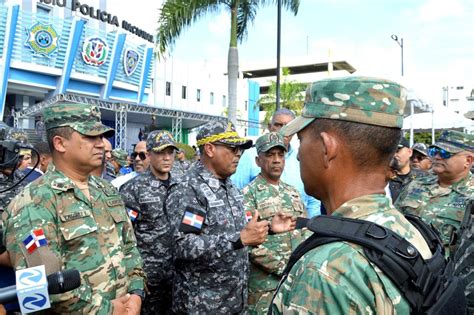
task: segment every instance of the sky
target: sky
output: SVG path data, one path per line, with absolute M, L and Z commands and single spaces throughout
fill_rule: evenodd
M 328 61 L 328 51 L 331 51 L 333 60 L 345 60 L 358 70 L 353 74 L 381 77 L 401 82 L 415 93 L 418 97 L 435 106 L 443 102 L 442 87 L 464 85 L 469 92 L 474 86 L 474 1 L 470 0 L 301 0 L 297 16 L 285 11 L 282 12 L 282 35 L 281 58 L 300 59 L 309 57 L 316 61 Z M 220 12 L 204 17 L 182 32 L 170 54 L 178 59 L 190 62 L 205 62 L 221 68 L 225 73 L 230 31 L 230 14 L 224 9 Z M 240 70 L 247 65 L 263 62 L 276 62 L 277 9 L 274 4 L 259 9 L 254 24 L 249 27 L 248 36 L 239 46 Z M 114 6 L 109 11 L 151 33 L 155 32 L 162 1 L 134 0 L 131 8 L 129 0 L 113 0 Z M 401 78 L 401 47 L 390 36 L 394 34 L 403 39 L 404 67 L 404 76 Z

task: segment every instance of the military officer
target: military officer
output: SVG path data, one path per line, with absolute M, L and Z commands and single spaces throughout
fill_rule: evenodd
M 285 154 L 286 148 L 283 137 L 279 132 L 270 132 L 258 138 L 255 145 L 257 153 L 256 163 L 261 169 L 260 174 L 248 185 L 243 189 L 244 197 L 244 204 L 247 216 L 251 216 L 255 210 L 259 211 L 261 219 L 270 220 L 279 213 L 283 212 L 295 218 L 305 216 L 304 206 L 299 193 L 294 187 L 285 183 L 280 179 L 285 165 Z M 266 241 L 260 245 L 249 248 L 250 265 L 248 305 L 250 314 L 265 314 L 268 309 L 274 292 L 280 280 L 283 271 L 293 250 L 298 246 L 302 239 L 305 231 L 297 230 L 268 236 Z
M 110 181 L 122 175 L 124 175 L 120 172 L 122 167 L 124 167 L 128 165 L 127 155 L 128 157 L 128 155 L 126 151 L 122 149 L 117 148 L 111 151 L 111 157 L 106 163 L 106 179 Z
M 144 287 L 145 278 L 131 223 L 118 192 L 107 182 L 89 174 L 101 164 L 104 152 L 103 137 L 113 135 L 114 130 L 102 124 L 99 109 L 95 106 L 81 104 L 57 103 L 45 109 L 43 114 L 49 144 L 52 150 L 54 167 L 38 180 L 28 185 L 20 195 L 16 196 L 3 215 L 5 226 L 4 237 L 13 267 L 19 269 L 39 265 L 45 265 L 47 274 L 66 269 L 77 269 L 81 275 L 81 286 L 75 290 L 52 296 L 52 313 L 114 314 L 139 314 Z
M 147 158 L 150 162 L 149 168 L 126 183 L 119 189 L 130 216 L 134 223 L 138 247 L 144 261 L 144 268 L 147 274 L 147 286 L 149 293 L 146 298 L 143 307 L 144 314 L 163 314 L 171 312 L 171 303 L 173 268 L 172 244 L 171 240 L 169 219 L 164 206 L 170 187 L 176 185 L 178 179 L 170 174 L 175 157 L 176 144 L 171 134 L 166 131 L 155 130 L 148 135 L 146 143 Z
M 400 212 L 394 208 L 384 193 L 388 165 L 397 148 L 401 133 L 403 109 L 406 102 L 406 90 L 398 84 L 384 79 L 351 76 L 317 81 L 308 87 L 302 115 L 286 126 L 283 131 L 284 135 L 297 134 L 301 143 L 298 154 L 301 167 L 301 174 L 305 189 L 309 194 L 322 201 L 329 215 L 371 221 L 390 229 L 413 244 L 424 258 L 431 258 L 431 253 L 428 246 L 416 228 L 408 222 Z M 307 252 L 295 264 L 277 292 L 272 308 L 274 314 L 410 314 L 409 303 L 387 276 L 370 262 L 361 246 L 346 242 L 338 241 L 317 247 Z
M 440 233 L 448 257 L 450 254 L 450 245 L 455 245 L 450 242 L 452 234 L 459 229 L 468 201 L 474 197 L 474 179 L 470 171 L 473 163 L 474 153 L 474 136 L 456 131 L 444 131 L 436 143 L 428 148 L 428 153 L 433 160 L 432 170 L 434 175 L 415 180 L 402 191 L 395 205 L 399 209 L 403 212 L 420 216 L 426 223 L 432 224 Z
M 267 220 L 257 221 L 258 210 L 247 225 L 243 207 L 243 196 L 229 178 L 235 171 L 243 150 L 251 147 L 252 141 L 239 136 L 231 122 L 210 122 L 202 127 L 198 133 L 197 138 L 201 159 L 194 163 L 184 179 L 177 185 L 171 187 L 166 206 L 173 230 L 175 269 L 173 296 L 173 311 L 177 313 L 228 314 L 245 312 L 247 298 L 248 262 L 247 246 L 260 244 L 265 240 L 269 226 Z M 271 228 L 276 232 L 288 230 L 290 219 L 283 220 L 273 219 Z

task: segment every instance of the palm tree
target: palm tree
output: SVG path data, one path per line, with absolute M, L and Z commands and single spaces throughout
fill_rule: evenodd
M 261 6 L 267 5 L 270 3 L 277 3 L 277 0 L 170 0 L 166 0 L 162 6 L 159 21 L 159 25 L 157 31 L 157 49 L 158 56 L 163 56 L 167 50 L 171 48 L 183 29 L 207 14 L 216 13 L 223 9 L 228 10 L 231 16 L 231 27 L 230 42 L 228 56 L 228 92 L 229 106 L 228 116 L 231 121 L 236 122 L 237 92 L 238 64 L 238 55 L 237 42 L 241 42 L 246 38 L 249 24 L 255 20 L 257 9 Z M 300 4 L 300 0 L 281 0 L 284 8 L 288 9 L 296 15 Z
M 281 108 L 286 108 L 292 110 L 296 115 L 300 115 L 304 104 L 305 93 L 308 83 L 302 83 L 289 79 L 290 73 L 288 68 L 282 68 L 283 80 L 280 87 L 280 104 Z M 267 125 L 276 109 L 276 82 L 271 79 L 268 94 L 261 97 L 255 105 L 261 107 L 266 113 L 264 120 L 264 125 Z

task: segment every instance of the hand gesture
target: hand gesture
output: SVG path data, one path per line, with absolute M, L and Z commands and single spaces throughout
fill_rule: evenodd
M 264 242 L 268 233 L 268 226 L 269 222 L 265 220 L 261 221 L 258 221 L 259 212 L 256 210 L 251 220 L 244 228 L 240 233 L 240 237 L 243 245 L 257 246 Z
M 279 233 L 291 231 L 295 229 L 296 223 L 296 217 L 295 217 L 290 214 L 286 214 L 282 212 L 279 212 L 273 217 L 271 225 L 271 230 L 275 233 Z
M 111 302 L 113 306 L 113 315 L 124 315 L 128 313 L 126 304 L 130 298 L 130 294 L 127 294 L 123 296 L 115 299 L 111 301 Z
M 140 315 L 141 305 L 142 304 L 141 297 L 135 294 L 131 294 L 129 299 L 126 303 L 125 305 L 127 310 L 127 314 L 129 314 Z

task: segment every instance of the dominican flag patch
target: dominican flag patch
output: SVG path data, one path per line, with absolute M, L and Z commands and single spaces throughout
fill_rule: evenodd
M 252 215 L 251 211 L 246 211 L 245 218 L 247 223 L 251 221 L 252 217 Z
M 138 211 L 128 208 L 127 207 L 127 211 L 130 218 L 132 222 L 135 222 L 138 217 L 139 214 Z
M 34 252 L 37 248 L 44 246 L 47 246 L 47 241 L 45 237 L 44 233 L 42 229 L 36 229 L 38 230 L 33 230 L 23 241 L 23 243 L 30 254 Z
M 180 226 L 179 231 L 186 233 L 200 233 L 202 229 L 203 224 L 206 217 L 205 211 L 191 207 L 187 207 L 185 210 Z

